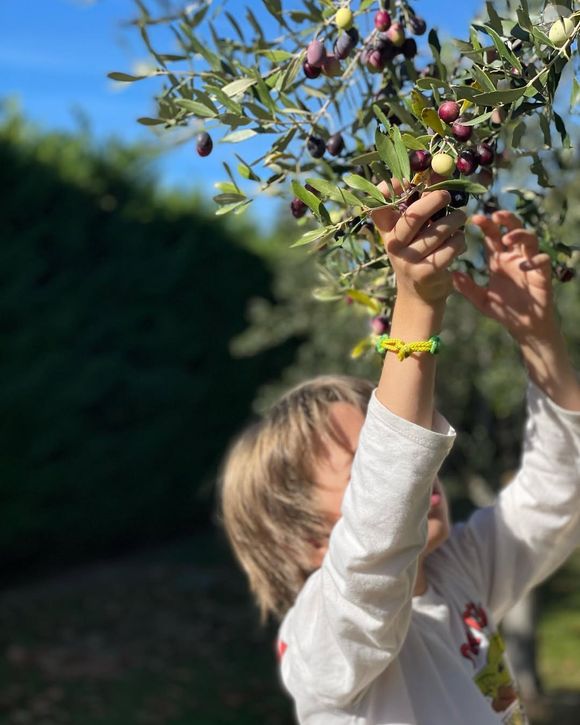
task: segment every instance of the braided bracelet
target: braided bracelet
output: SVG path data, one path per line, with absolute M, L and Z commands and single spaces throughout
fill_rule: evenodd
M 375 347 L 376 351 L 384 357 L 387 351 L 396 352 L 399 359 L 401 361 L 408 357 L 414 352 L 428 352 L 434 355 L 438 354 L 441 342 L 439 335 L 433 335 L 426 341 L 421 341 L 406 343 L 402 340 L 397 338 L 391 338 L 387 335 L 380 335 L 377 340 Z

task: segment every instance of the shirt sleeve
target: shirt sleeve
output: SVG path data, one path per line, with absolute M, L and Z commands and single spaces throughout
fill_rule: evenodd
M 500 493 L 494 505 L 476 511 L 466 524 L 459 526 L 453 538 L 454 557 L 461 561 L 466 572 L 476 577 L 496 621 L 500 620 L 518 600 L 555 570 L 580 543 L 580 412 L 569 411 L 557 405 L 530 380 L 527 391 L 527 415 L 520 468 L 514 478 Z
M 428 511 L 433 480 L 455 440 L 455 431 L 441 415 L 435 413 L 432 431 L 397 416 L 378 401 L 375 390 L 372 394 L 342 505 L 342 515 L 332 531 L 328 551 L 320 568 L 310 576 L 280 628 L 280 637 L 286 645 L 281 665 L 282 681 L 296 700 L 306 693 L 328 706 L 339 707 L 349 704 L 386 668 L 399 651 L 408 630 L 418 558 L 426 543 Z

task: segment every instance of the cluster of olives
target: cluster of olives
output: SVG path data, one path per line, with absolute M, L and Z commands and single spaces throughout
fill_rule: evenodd
M 411 15 L 408 19 L 402 14 L 394 22 L 388 10 L 380 10 L 376 13 L 374 21 L 376 32 L 361 53 L 361 62 L 372 72 L 381 72 L 389 61 L 394 60 L 396 56 L 400 55 L 409 60 L 415 57 L 417 53 L 417 44 L 414 38 L 406 37 L 406 28 L 410 29 L 411 33 L 418 36 L 423 35 L 426 31 L 426 24 L 424 19 L 415 15 L 411 8 L 407 8 Z

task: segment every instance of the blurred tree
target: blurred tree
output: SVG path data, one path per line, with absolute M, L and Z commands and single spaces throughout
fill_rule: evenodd
M 206 522 L 211 506 L 211 479 L 226 442 L 245 417 L 259 382 L 272 377 L 291 360 L 292 343 L 251 360 L 233 360 L 228 352 L 228 340 L 244 328 L 244 309 L 251 295 L 269 296 L 270 275 L 258 256 L 243 248 L 244 226 L 205 216 L 198 198 L 155 193 L 151 150 L 142 146 L 126 147 L 113 141 L 97 148 L 86 132 L 76 135 L 36 132 L 15 112 L 7 111 L 0 121 L 0 175 L 4 207 L 0 220 L 0 511 L 0 546 L 3 568 L 28 563 L 74 560 L 190 530 L 194 522 Z

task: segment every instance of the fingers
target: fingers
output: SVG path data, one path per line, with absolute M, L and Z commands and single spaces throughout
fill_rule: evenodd
M 486 297 L 486 289 L 477 285 L 469 275 L 459 272 L 453 272 L 453 284 L 455 289 L 473 304 L 476 309 L 483 313 L 484 312 Z
M 512 247 L 519 245 L 523 256 L 530 258 L 538 254 L 539 248 L 539 242 L 537 236 L 531 231 L 520 228 L 516 228 L 503 236 L 503 244 L 508 247 Z
M 484 235 L 484 244 L 489 255 L 503 251 L 503 246 L 501 240 L 501 230 L 499 226 L 487 216 L 480 214 L 476 214 L 471 217 L 470 221 L 481 229 Z
M 466 214 L 460 210 L 454 210 L 452 213 L 434 222 L 428 226 L 423 228 L 408 247 L 403 251 L 409 260 L 413 261 L 410 256 L 412 252 L 416 262 L 431 254 L 441 246 L 445 240 L 449 238 L 465 224 Z
M 500 227 L 505 227 L 509 231 L 510 231 L 524 227 L 522 221 L 514 213 L 504 210 L 499 210 L 491 214 L 491 219 Z
M 421 229 L 437 211 L 448 205 L 451 199 L 449 192 L 442 190 L 423 195 L 419 200 L 412 204 L 396 223 L 391 237 L 387 242 L 389 247 L 388 251 L 396 251 L 408 246 L 413 241 L 415 237 Z
M 374 223 L 380 232 L 387 233 L 391 232 L 395 226 L 401 215 L 397 209 L 393 207 L 385 207 L 371 212 L 371 217 Z M 385 181 L 381 181 L 377 187 L 385 197 L 385 199 L 390 198 L 391 192 L 388 185 Z M 395 193 L 398 197 L 403 192 L 403 188 L 401 184 L 397 179 L 393 178 L 391 182 Z
M 428 257 L 428 260 L 436 270 L 446 269 L 454 259 L 464 252 L 466 248 L 465 237 L 463 231 L 456 231 Z
M 551 288 L 551 281 L 552 273 L 550 256 L 544 253 L 540 253 L 520 263 L 520 269 L 526 273 L 526 275 L 534 285 L 534 286 L 548 290 Z
M 503 307 L 501 296 L 487 288 L 478 286 L 470 276 L 464 273 L 455 271 L 453 274 L 453 287 L 468 300 L 478 311 L 487 316 L 495 317 L 499 319 L 502 315 Z

